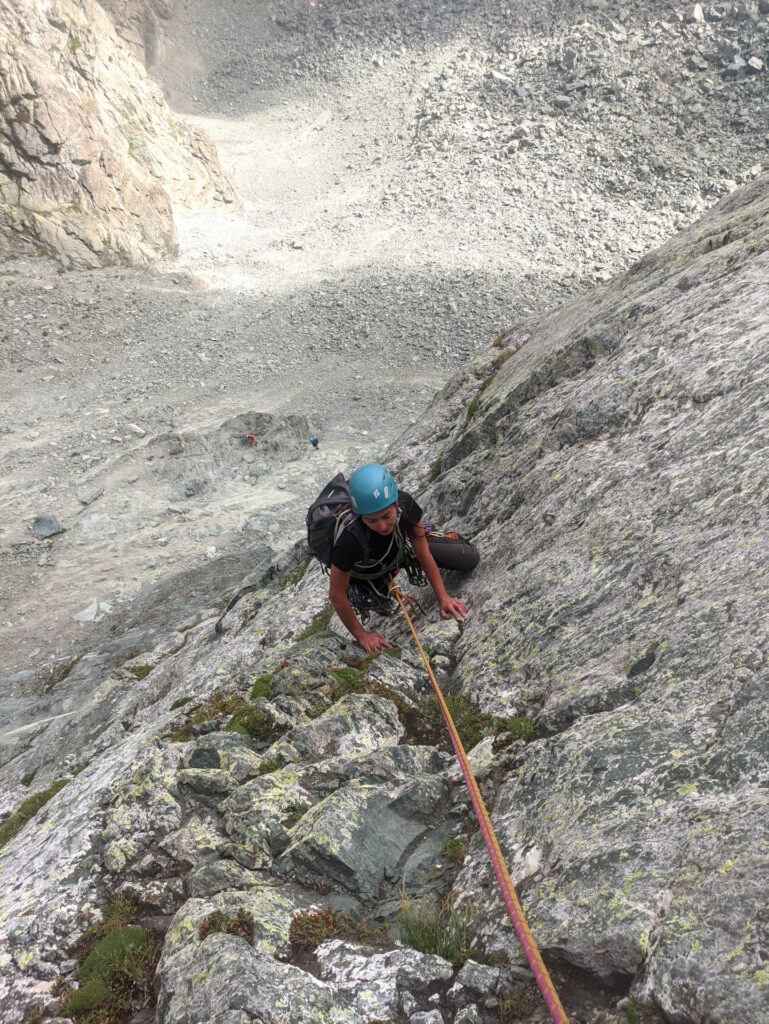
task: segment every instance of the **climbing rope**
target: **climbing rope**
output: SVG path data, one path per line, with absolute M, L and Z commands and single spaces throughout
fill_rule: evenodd
M 389 589 L 400 605 L 428 672 L 431 683 L 445 722 L 466 783 L 480 828 L 510 919 L 552 1018 L 554 1024 L 569 1024 L 568 1020 L 526 920 L 510 877 L 481 794 L 460 738 L 427 656 L 421 644 L 405 603 L 406 597 L 391 577 Z

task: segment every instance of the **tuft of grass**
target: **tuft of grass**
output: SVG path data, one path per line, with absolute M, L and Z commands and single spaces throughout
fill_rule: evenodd
M 19 833 L 26 823 L 33 818 L 38 811 L 70 781 L 69 779 L 59 779 L 46 789 L 38 792 L 23 801 L 19 806 L 0 826 L 0 850 Z
M 309 952 L 328 939 L 336 936 L 349 938 L 366 945 L 390 946 L 386 925 L 376 926 L 364 921 L 358 921 L 333 907 L 324 910 L 315 912 L 303 911 L 296 914 L 292 920 L 289 931 L 289 940 L 295 952 L 301 951 Z
M 312 912 L 300 912 L 292 919 L 289 931 L 289 940 L 293 948 L 307 950 L 314 949 L 323 942 L 337 934 L 338 930 L 338 913 L 330 908 L 324 911 Z
M 152 670 L 154 666 L 146 665 L 139 665 L 137 666 L 131 666 L 129 670 L 137 679 L 142 680 L 147 677 Z
M 326 629 L 334 613 L 333 607 L 329 607 L 316 615 L 312 621 L 298 636 L 298 641 L 302 641 Z
M 467 836 L 460 836 L 448 840 L 441 851 L 442 855 L 447 859 L 459 864 L 463 862 L 467 854 L 469 847 L 469 840 Z
M 440 474 L 442 465 L 442 457 L 439 456 L 431 465 L 428 475 L 428 482 L 431 483 L 435 481 Z
M 218 690 L 206 704 L 193 707 L 187 714 L 187 718 L 184 724 L 173 729 L 167 734 L 170 739 L 176 742 L 185 742 L 192 738 L 195 727 L 220 717 L 233 714 L 245 706 L 246 702 L 243 698 L 235 694 L 227 695 Z
M 342 693 L 351 692 L 362 692 L 364 686 L 362 679 L 361 671 L 351 667 L 334 669 L 329 670 L 336 680 Z
M 634 1004 L 630 1003 L 626 1009 L 626 1015 L 628 1024 L 641 1024 L 641 1020 L 640 1015 Z
M 536 1010 L 539 1004 L 536 989 L 530 986 L 499 996 L 498 1014 L 500 1024 L 511 1024 L 530 1017 Z
M 384 648 L 382 652 L 385 656 L 390 657 L 396 660 L 402 660 L 402 647 L 395 645 L 388 648 Z
M 36 774 L 38 769 L 35 769 L 27 773 L 22 777 L 21 782 L 25 787 L 29 786 L 33 780 Z
M 497 950 L 493 951 L 487 956 L 486 961 L 490 966 L 507 967 L 510 965 L 510 960 L 508 954 L 503 950 Z
M 174 701 L 171 706 L 171 710 L 175 710 L 184 706 L 189 703 L 190 703 L 195 699 L 192 697 L 181 697 Z
M 132 925 L 121 924 L 106 932 L 93 946 L 79 965 L 79 988 L 62 999 L 57 1009 L 59 1015 L 83 1020 L 87 1024 L 103 1024 L 126 1021 L 135 1010 L 151 1001 L 152 981 L 158 952 L 145 931 Z
M 122 894 L 118 894 L 111 897 L 102 913 L 102 919 L 87 929 L 69 950 L 70 954 L 82 963 L 96 943 L 118 928 L 136 921 L 142 914 L 144 907 L 139 899 Z
M 278 758 L 272 758 L 264 761 L 259 765 L 258 772 L 260 776 L 266 775 L 278 770 L 282 767 L 282 761 Z
M 456 966 L 463 964 L 472 954 L 469 932 L 473 914 L 469 909 L 457 910 L 452 907 L 448 897 L 436 908 L 422 899 L 411 900 L 404 894 L 401 898 L 401 905 L 398 918 L 402 941 L 407 945 L 423 953 L 439 955 Z
M 240 907 L 234 915 L 229 915 L 219 910 L 215 910 L 204 918 L 199 927 L 198 931 L 199 939 L 204 940 L 209 934 L 223 933 L 243 936 L 252 946 L 254 938 L 254 919 L 251 913 Z
M 269 698 L 269 689 L 272 678 L 271 672 L 254 677 L 250 699 L 253 700 L 260 698 Z

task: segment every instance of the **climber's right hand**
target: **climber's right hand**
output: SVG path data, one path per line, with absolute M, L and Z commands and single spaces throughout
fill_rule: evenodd
M 375 653 L 391 646 L 383 634 L 375 631 L 365 631 L 361 634 L 356 636 L 356 640 L 367 653 Z

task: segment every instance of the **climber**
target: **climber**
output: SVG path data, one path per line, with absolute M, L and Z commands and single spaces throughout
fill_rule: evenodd
M 313 449 L 317 450 L 319 445 L 319 440 L 315 435 L 311 435 L 309 439 Z
M 353 473 L 349 482 L 349 499 L 354 515 L 337 536 L 331 554 L 329 598 L 341 621 L 368 654 L 390 646 L 384 635 L 376 630 L 368 631 L 358 619 L 353 608 L 353 603 L 366 615 L 369 609 L 384 615 L 391 615 L 396 609 L 387 591 L 388 576 L 402 566 L 412 551 L 434 591 L 442 618 L 463 619 L 467 612 L 466 603 L 447 594 L 438 568 L 473 569 L 479 560 L 477 550 L 456 535 L 447 537 L 427 532 L 422 521 L 422 510 L 411 495 L 398 489 L 389 471 L 381 465 L 372 463 L 362 466 Z

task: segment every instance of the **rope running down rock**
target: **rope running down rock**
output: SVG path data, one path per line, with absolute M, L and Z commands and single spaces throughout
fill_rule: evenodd
M 444 719 L 467 786 L 479 825 L 509 916 L 551 1016 L 554 1024 L 569 1024 L 568 1020 L 527 922 L 510 877 L 481 794 L 460 738 L 440 688 L 406 607 L 405 601 L 410 599 L 400 589 L 391 576 L 389 590 L 398 602 L 407 621 L 429 675 L 430 681 Z

